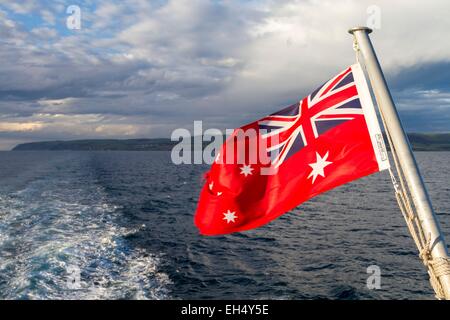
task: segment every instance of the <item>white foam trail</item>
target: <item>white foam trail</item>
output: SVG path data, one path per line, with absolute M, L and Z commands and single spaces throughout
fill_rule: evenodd
M 0 290 L 0 297 L 6 299 L 26 298 L 33 299 L 164 299 L 170 297 L 167 287 L 171 282 L 167 275 L 159 271 L 161 256 L 128 246 L 124 236 L 139 232 L 139 228 L 131 229 L 116 225 L 116 219 L 120 218 L 119 207 L 109 204 L 105 193 L 101 187 L 88 185 L 74 186 L 66 181 L 61 187 L 61 181 L 46 180 L 31 183 L 26 189 L 9 195 L 0 195 L 0 272 L 7 280 L 7 285 Z M 70 289 L 67 285 L 67 270 L 68 266 L 77 266 L 81 272 L 80 289 Z

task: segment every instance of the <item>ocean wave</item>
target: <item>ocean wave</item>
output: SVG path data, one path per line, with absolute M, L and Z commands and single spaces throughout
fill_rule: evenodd
M 62 180 L 58 179 L 38 179 L 22 190 L 7 194 L 0 194 L 0 264 L 1 284 L 0 297 L 5 299 L 165 299 L 169 297 L 167 286 L 171 283 L 169 277 L 159 270 L 161 255 L 130 247 L 125 238 L 144 227 L 125 227 L 116 225 L 116 221 L 120 216 L 120 207 L 109 203 L 106 195 L 101 186 L 96 185 L 89 181 Z

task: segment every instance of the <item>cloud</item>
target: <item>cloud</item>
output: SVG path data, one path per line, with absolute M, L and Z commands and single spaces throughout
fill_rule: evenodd
M 450 129 L 450 91 L 442 91 L 435 89 L 427 90 L 405 89 L 394 93 L 394 98 L 398 101 L 397 106 L 403 121 L 407 126 L 409 131 L 414 132 L 428 131 L 435 132 L 448 132 Z
M 39 130 L 43 128 L 44 124 L 35 122 L 27 122 L 29 123 L 24 122 L 20 122 L 16 123 L 12 122 L 0 122 L 0 132 L 27 132 Z
M 449 110 L 448 106 L 450 57 L 450 43 L 445 41 L 450 24 L 447 14 L 450 8 L 448 1 L 439 0 L 432 3 L 399 0 L 394 7 L 390 1 L 367 1 L 345 0 L 336 5 L 335 1 L 201 1 L 197 0 L 143 1 L 139 0 L 117 1 L 79 1 L 83 21 L 81 30 L 68 30 L 65 25 L 66 8 L 73 3 L 67 1 L 47 2 L 26 1 L 18 3 L 0 0 L 0 31 L 1 41 L 0 60 L 0 121 L 7 123 L 43 123 L 42 127 L 32 131 L 1 132 L 0 138 L 8 141 L 99 137 L 168 136 L 173 128 L 191 126 L 193 120 L 204 120 L 206 125 L 220 128 L 235 127 L 259 118 L 301 98 L 334 74 L 355 61 L 351 37 L 346 31 L 349 27 L 366 23 L 368 6 L 375 5 L 381 9 L 381 28 L 371 35 L 407 129 L 416 131 L 431 130 L 450 131 Z M 419 120 L 419 115 L 427 119 L 426 124 Z
M 31 34 L 32 34 L 37 37 L 38 37 L 43 40 L 49 40 L 52 38 L 58 37 L 57 36 L 57 31 L 53 29 L 46 27 L 42 27 L 40 28 L 36 28 L 31 30 Z
M 42 18 L 45 22 L 46 23 L 50 25 L 55 25 L 56 21 L 55 15 L 49 10 L 48 10 L 45 9 L 40 11 L 40 14 Z
M 19 14 L 26 14 L 30 13 L 34 10 L 35 10 L 37 6 L 37 2 L 32 0 L 23 0 L 19 2 L 14 2 L 7 0 L 0 0 L 0 5 L 4 6 L 13 12 Z

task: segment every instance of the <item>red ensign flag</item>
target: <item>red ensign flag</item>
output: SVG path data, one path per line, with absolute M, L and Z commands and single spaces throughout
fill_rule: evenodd
M 218 235 L 251 229 L 265 224 L 314 196 L 351 181 L 388 168 L 389 164 L 385 147 L 371 98 L 364 75 L 359 64 L 355 64 L 333 78 L 299 102 L 269 116 L 235 130 L 222 147 L 206 177 L 206 182 L 201 192 L 194 222 L 203 235 Z

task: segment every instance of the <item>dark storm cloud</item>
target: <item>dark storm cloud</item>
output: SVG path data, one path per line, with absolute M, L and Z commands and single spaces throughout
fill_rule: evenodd
M 450 114 L 448 111 L 444 112 L 440 110 L 420 110 L 416 111 L 402 110 L 400 114 L 403 123 L 405 127 L 408 132 L 450 132 Z
M 397 103 L 398 108 L 404 124 L 407 130 L 418 132 L 422 131 L 445 132 L 450 131 L 450 62 L 444 61 L 445 62 L 426 63 L 408 67 L 404 67 L 395 74 L 387 76 L 387 80 L 390 85 L 393 96 Z
M 450 61 L 439 61 L 441 62 L 425 63 L 404 68 L 396 74 L 389 77 L 388 79 L 390 84 L 393 89 L 399 91 L 413 88 L 423 90 L 430 90 L 432 89 L 446 91 L 450 91 Z

